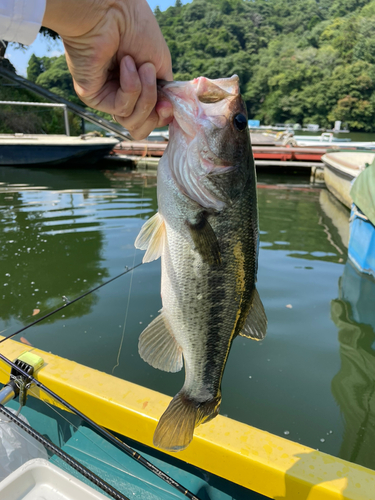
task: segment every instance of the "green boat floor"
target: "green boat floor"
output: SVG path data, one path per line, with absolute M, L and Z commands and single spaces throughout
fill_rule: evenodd
M 47 406 L 45 402 L 35 398 L 28 397 L 26 406 L 23 407 L 21 413 L 28 421 L 33 428 L 56 445 L 62 447 L 74 434 L 75 430 L 83 421 L 77 416 L 60 409 L 56 410 L 54 406 Z M 7 403 L 6 407 L 11 408 L 16 411 L 20 408 L 18 400 L 13 400 Z
M 77 431 L 67 442 L 63 447 L 64 451 L 73 457 L 112 486 L 131 499 L 150 500 L 174 500 L 186 497 L 170 486 L 113 445 L 97 434 L 86 426 L 80 426 Z M 228 500 L 237 499 L 258 500 L 266 498 L 251 491 L 195 468 L 194 468 L 202 477 L 180 467 L 183 462 L 178 461 L 179 467 L 149 455 L 143 450 L 136 449 L 148 460 L 196 495 L 201 500 Z M 55 456 L 50 460 L 57 465 L 96 489 L 94 485 L 60 459 Z M 207 483 L 211 479 L 226 486 L 229 492 L 222 491 L 222 489 Z
M 126 496 L 135 500 L 173 500 L 186 498 L 183 494 L 167 484 L 83 423 L 79 417 L 46 404 L 38 399 L 29 397 L 26 406 L 22 408 L 22 413 L 28 420 L 31 426 L 74 458 Z M 160 469 L 193 493 L 201 500 L 265 500 L 264 496 L 163 453 L 122 436 L 117 436 L 123 441 Z M 56 456 L 51 456 L 50 461 L 108 497 L 105 493 Z M 6 405 L 17 411 L 19 405 L 18 401 L 14 400 Z

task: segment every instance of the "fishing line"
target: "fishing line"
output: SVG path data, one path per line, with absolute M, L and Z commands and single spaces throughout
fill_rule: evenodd
M 26 378 L 40 389 L 48 394 L 95 429 L 99 433 L 137 462 L 168 484 L 176 489 L 190 500 L 199 500 L 199 498 L 142 456 L 128 445 L 93 421 L 32 376 L 23 370 L 10 360 L 0 353 L 0 358 Z M 127 269 L 115 277 L 88 291 L 71 301 L 70 300 L 62 306 L 49 313 L 1 340 L 0 343 L 13 337 L 77 301 L 107 284 L 141 266 L 142 262 L 134 266 L 135 257 L 134 253 L 133 266 L 131 269 Z M 88 474 L 95 476 L 95 480 L 100 482 L 120 496 L 116 496 L 110 495 L 114 498 L 121 500 L 123 499 L 128 500 L 113 488 L 87 469 Z M 18 418 L 0 404 L 0 410 L 15 422 Z M 130 291 L 129 289 L 128 301 L 124 324 L 123 337 L 124 335 L 126 322 L 130 300 Z M 65 455 L 70 459 L 75 462 L 79 468 L 86 469 L 66 453 Z M 44 440 L 45 438 L 28 426 L 30 430 Z M 57 450 L 55 453 L 60 449 L 47 440 L 48 444 Z M 118 358 L 119 358 L 123 339 L 122 336 Z M 21 421 L 24 427 L 27 425 Z M 132 282 L 133 273 L 132 272 L 131 281 Z M 70 463 L 71 466 L 79 470 Z M 107 494 L 112 494 L 108 490 Z M 41 400 L 46 404 L 48 402 Z M 95 483 L 100 487 L 100 484 Z M 59 451 L 64 454 L 62 450 Z
M 114 373 L 115 369 L 119 366 L 120 362 L 120 357 L 122 349 L 124 338 L 127 320 L 130 301 L 132 287 L 133 275 L 133 271 L 131 274 L 129 288 L 127 304 L 124 320 L 124 324 L 121 338 L 118 352 L 116 362 L 112 369 L 112 376 Z M 143 207 L 144 186 L 145 182 L 143 181 L 142 187 L 141 200 L 141 212 Z M 135 260 L 136 254 L 136 249 L 134 246 L 133 262 L 133 266 L 132 270 L 134 267 Z
M 100 434 L 125 453 L 168 484 L 176 489 L 191 500 L 199 500 L 199 498 L 161 470 L 150 462 L 128 445 L 122 441 L 110 432 L 96 423 L 76 408 L 55 393 L 38 380 L 14 363 L 1 353 L 0 354 L 0 359 L 6 363 L 28 380 L 63 405 L 69 410 L 77 415 Z
M 123 343 L 127 320 L 130 301 L 132 285 L 133 277 L 133 272 L 134 266 L 132 269 L 130 280 L 128 296 L 127 305 L 124 320 L 124 324 L 118 352 L 116 362 L 112 369 L 112 375 L 114 374 L 114 370 L 119 366 L 120 362 L 119 363 Z M 136 253 L 135 249 L 133 261 L 133 267 L 134 265 L 135 257 Z
M 124 275 L 132 271 L 136 268 L 142 265 L 142 261 L 140 263 L 134 266 L 130 269 L 127 269 L 123 272 L 92 289 L 88 291 L 76 298 L 70 301 L 69 298 L 66 303 L 58 308 L 38 319 L 15 332 L 11 334 L 0 340 L 0 344 L 22 332 L 40 322 L 74 303 L 104 286 Z

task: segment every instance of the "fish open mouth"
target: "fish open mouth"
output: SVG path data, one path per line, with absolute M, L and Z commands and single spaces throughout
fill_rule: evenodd
M 208 128 L 210 121 L 214 128 L 223 129 L 228 125 L 228 118 L 230 114 L 231 103 L 239 97 L 239 78 L 235 75 L 230 78 L 211 80 L 205 77 L 198 77 L 191 81 L 172 81 L 158 80 L 158 96 L 159 100 L 167 100 L 172 104 L 174 113 L 174 119 L 169 130 L 173 130 L 178 125 L 185 135 L 189 143 L 197 134 L 197 128 Z
M 238 96 L 239 92 L 238 77 L 235 75 L 230 78 L 215 80 L 215 83 L 211 80 L 205 77 L 200 77 L 196 78 L 192 81 L 174 81 L 158 80 L 157 82 L 158 94 L 160 98 L 168 98 L 173 101 L 173 96 L 182 97 L 181 91 L 186 99 L 186 93 L 196 96 L 201 103 L 209 104 L 219 102 L 225 98 Z

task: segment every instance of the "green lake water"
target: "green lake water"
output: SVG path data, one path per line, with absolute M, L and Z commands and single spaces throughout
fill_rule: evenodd
M 375 282 L 357 273 L 347 261 L 348 211 L 333 200 L 321 185 L 311 185 L 309 178 L 258 174 L 258 189 L 261 238 L 259 264 L 258 289 L 270 321 L 266 340 L 258 343 L 241 337 L 234 341 L 223 380 L 221 414 L 360 464 L 375 469 Z M 144 221 L 156 211 L 156 177 L 150 174 L 132 173 L 121 170 L 43 170 L 0 168 L 0 333 L 7 335 L 63 304 L 63 295 L 70 300 L 140 262 L 144 253 L 134 249 L 133 243 Z M 20 335 L 34 346 L 173 396 L 182 386 L 185 373 L 171 374 L 155 370 L 140 359 L 137 348 L 139 334 L 160 310 L 160 260 L 139 267 Z

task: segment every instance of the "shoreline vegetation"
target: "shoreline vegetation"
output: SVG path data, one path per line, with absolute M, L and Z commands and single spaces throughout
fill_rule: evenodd
M 290 122 L 304 124 L 319 123 L 321 127 L 332 128 L 336 119 L 346 123 L 351 131 L 372 132 L 375 119 L 375 0 L 274 0 L 194 0 L 190 3 L 182 6 L 180 1 L 165 11 L 155 10 L 155 14 L 172 54 L 173 68 L 176 79 L 190 79 L 202 74 L 210 78 L 218 78 L 238 73 L 241 83 L 241 89 L 248 108 L 249 118 L 256 119 L 267 125 Z
M 65 134 L 63 109 L 23 106 L 14 106 L 10 105 L 0 105 L 0 133 L 5 134 L 19 133 L 32 134 Z M 37 57 L 32 53 L 28 64 L 27 73 L 28 79 L 77 104 L 81 103 L 74 90 L 72 79 L 68 69 L 64 55 L 57 57 Z M 0 100 L 7 101 L 40 102 L 48 102 L 39 96 L 10 82 L 5 78 L 0 77 Z M 68 113 L 70 131 L 71 135 L 80 135 L 82 128 L 81 119 L 72 113 Z M 5 67 L 10 71 L 15 71 L 13 65 L 8 62 Z
M 157 6 L 155 15 L 172 54 L 174 76 L 176 80 L 189 80 L 201 75 L 214 79 L 238 74 L 250 119 L 259 119 L 262 124 L 269 125 L 277 123 L 316 123 L 325 128 L 331 128 L 336 120 L 345 123 L 351 131 L 373 132 L 375 118 L 375 0 L 245 0 L 196 0 L 184 5 L 178 0 L 173 6 L 162 12 Z M 47 58 L 31 55 L 27 72 L 28 79 L 74 102 L 81 103 L 75 93 L 64 56 Z M 62 110 L 15 110 L 3 105 L 0 109 L 0 132 L 31 132 L 37 129 L 47 133 L 63 133 Z M 26 91 L 5 86 L 0 82 L 0 100 L 39 100 Z M 80 119 L 70 116 L 72 134 L 80 133 Z M 17 130 L 24 125 L 25 130 Z

